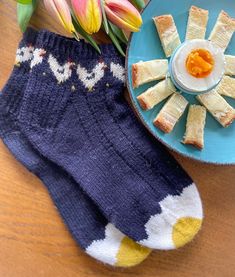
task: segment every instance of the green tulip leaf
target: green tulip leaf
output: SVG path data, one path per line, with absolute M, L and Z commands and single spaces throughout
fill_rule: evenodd
M 23 4 L 27 4 L 25 5 L 30 4 L 32 3 L 32 0 L 17 0 L 18 3 Z
M 143 9 L 145 6 L 146 5 L 144 0 L 131 0 L 132 3 L 139 9 Z
M 37 4 L 37 0 L 33 0 L 31 3 L 26 5 L 26 4 L 17 3 L 17 20 L 19 25 L 22 32 L 26 32 L 25 31 L 32 16 L 36 8 Z
M 108 21 L 107 19 L 105 10 L 104 6 L 104 2 L 105 1 L 101 0 L 101 9 L 102 11 L 103 25 L 106 33 L 109 34 L 109 28 Z
M 111 29 L 118 39 L 123 43 L 127 45 L 128 41 L 127 37 L 126 36 L 122 30 L 115 25 L 110 22 L 109 21 L 109 25 Z
M 125 57 L 125 54 L 121 46 L 121 44 L 120 44 L 118 39 L 112 30 L 110 26 L 109 30 L 109 34 L 108 35 L 117 49 L 121 55 Z

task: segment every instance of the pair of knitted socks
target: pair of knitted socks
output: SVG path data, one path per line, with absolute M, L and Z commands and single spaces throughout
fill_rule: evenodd
M 42 180 L 48 189 L 52 198 L 69 229 L 78 243 L 88 254 L 105 263 L 118 266 L 131 266 L 137 264 L 147 257 L 152 249 L 173 249 L 182 246 L 193 239 L 200 228 L 203 215 L 200 197 L 195 185 L 190 178 L 162 146 L 151 138 L 137 120 L 124 98 L 124 62 L 111 45 L 101 45 L 102 55 L 98 55 L 92 48 L 83 41 L 79 42 L 56 35 L 47 31 L 36 32 L 30 28 L 25 34 L 17 53 L 16 63 L 10 78 L 2 92 L 0 104 L 0 135 L 4 142 L 17 159 Z

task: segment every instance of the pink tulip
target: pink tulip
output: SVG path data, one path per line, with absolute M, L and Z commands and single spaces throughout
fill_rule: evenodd
M 104 1 L 102 0 L 71 0 L 72 7 L 75 15 L 77 19 L 84 31 L 85 31 L 89 34 L 92 34 L 98 32 L 101 26 L 102 22 L 102 16 L 101 5 L 100 1 Z
M 105 10 L 108 18 L 112 23 L 125 30 L 134 32 L 138 32 L 142 24 L 142 19 L 140 14 L 136 8 L 127 0 L 105 0 Z
M 51 15 L 56 17 L 66 30 L 70 33 L 74 33 L 75 31 L 74 27 L 72 23 L 72 17 L 71 19 L 70 9 L 66 1 L 67 0 L 44 0 L 44 4 L 46 8 Z

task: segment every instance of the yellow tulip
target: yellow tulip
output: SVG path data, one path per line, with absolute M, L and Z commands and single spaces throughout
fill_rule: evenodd
M 83 29 L 86 33 L 91 34 L 98 32 L 101 27 L 102 21 L 102 16 L 101 5 L 100 0 L 71 0 L 71 4 L 75 15 L 79 23 Z

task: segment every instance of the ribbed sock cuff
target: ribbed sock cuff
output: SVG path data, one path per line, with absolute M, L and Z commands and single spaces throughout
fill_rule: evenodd
M 38 31 L 33 28 L 29 27 L 28 27 L 25 32 L 24 31 L 23 37 L 20 43 L 19 42 L 19 47 L 22 47 L 23 46 L 32 44 L 34 46 L 36 42 L 38 34 Z
M 49 52 L 62 56 L 64 60 L 70 59 L 74 62 L 86 59 L 96 59 L 108 57 L 116 59 L 114 57 L 120 58 L 120 56 L 112 44 L 99 44 L 100 49 L 102 54 L 99 54 L 91 45 L 87 43 L 82 39 L 78 41 L 72 38 L 65 37 L 51 32 L 47 30 L 41 30 L 37 40 L 37 48 L 41 48 L 45 49 Z

